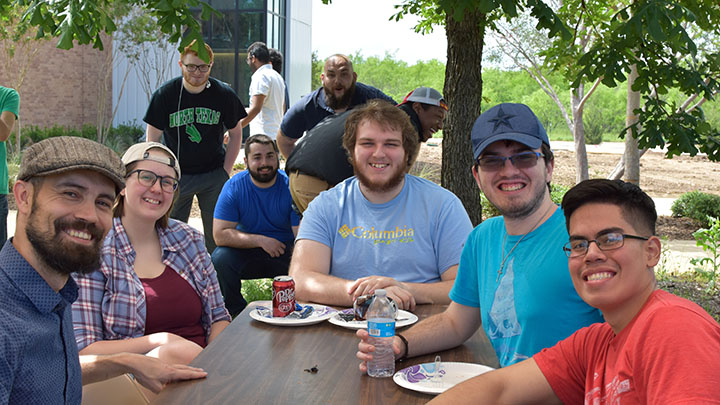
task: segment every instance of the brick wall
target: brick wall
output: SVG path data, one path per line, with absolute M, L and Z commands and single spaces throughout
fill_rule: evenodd
M 102 53 L 90 45 L 76 46 L 69 50 L 56 49 L 57 38 L 39 42 L 39 49 L 19 91 L 21 101 L 20 106 L 21 123 L 23 128 L 31 126 L 50 127 L 55 125 L 78 128 L 85 124 L 97 125 L 98 107 L 104 77 L 109 72 L 107 91 L 103 98 L 107 106 L 105 117 L 109 119 L 112 102 L 112 68 L 108 67 L 107 56 L 111 49 L 111 42 L 106 36 L 103 40 L 105 49 Z M 0 84 L 11 87 L 4 72 L 0 71 Z

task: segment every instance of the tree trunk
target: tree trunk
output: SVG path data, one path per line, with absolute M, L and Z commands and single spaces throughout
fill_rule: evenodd
M 485 15 L 478 12 L 466 12 L 462 21 L 457 21 L 452 17 L 452 13 L 447 13 L 446 22 L 446 32 L 448 47 L 444 91 L 444 96 L 449 104 L 449 111 L 447 116 L 443 142 L 441 184 L 460 198 L 473 224 L 477 226 L 482 220 L 482 208 L 480 194 L 471 172 L 473 152 L 470 135 L 473 123 L 480 113 L 482 89 L 481 64 L 485 29 Z
M 623 154 L 611 173 L 609 174 L 608 179 L 615 180 L 622 179 L 625 169 L 625 157 Z M 645 148 L 639 151 L 639 159 L 649 150 Z
M 572 128 L 574 141 L 574 145 L 576 157 L 576 184 L 589 178 L 588 164 L 588 160 L 585 140 L 583 115 L 584 105 L 581 105 L 585 86 L 581 84 L 577 89 L 571 89 L 571 106 L 573 118 L 572 117 L 573 124 Z
M 626 134 L 624 158 L 625 166 L 624 181 L 639 185 L 640 171 L 640 167 L 639 163 L 640 155 L 638 148 L 638 142 L 636 138 L 632 136 L 632 134 L 629 130 Z M 640 93 L 632 90 L 632 86 L 637 78 L 638 74 L 636 65 L 632 65 L 630 74 L 628 76 L 628 87 L 626 113 L 626 128 L 638 122 L 638 118 L 634 111 L 640 108 Z

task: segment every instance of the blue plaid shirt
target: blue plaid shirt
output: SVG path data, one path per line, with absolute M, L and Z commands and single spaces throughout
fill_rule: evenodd
M 102 251 L 103 259 L 100 271 L 75 277 L 80 289 L 78 298 L 72 307 L 72 313 L 76 342 L 79 351 L 97 340 L 114 340 L 145 336 L 146 305 L 145 292 L 142 284 L 133 269 L 136 254 L 128 238 L 120 218 L 114 218 L 112 228 L 105 239 Z M 170 219 L 168 227 L 164 229 L 156 227 L 162 248 L 162 261 L 187 281 L 198 294 L 202 302 L 202 324 L 208 337 L 212 323 L 224 320 L 231 321 L 231 317 L 225 307 L 213 265 L 205 248 L 203 234 L 184 223 Z
M 0 404 L 80 404 L 82 388 L 81 370 L 76 346 L 73 341 L 72 324 L 69 305 L 77 298 L 77 286 L 71 277 L 59 292 L 55 292 L 15 248 L 10 239 L 0 251 Z

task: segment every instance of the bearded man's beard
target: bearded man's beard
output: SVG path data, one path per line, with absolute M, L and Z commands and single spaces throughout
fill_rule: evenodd
M 268 166 L 258 167 L 257 171 L 252 169 L 248 168 L 249 173 L 254 180 L 260 183 L 268 183 L 272 181 L 275 177 L 277 175 L 278 169 L 277 167 Z M 260 170 L 266 169 L 268 168 L 272 170 L 268 173 L 260 173 Z
M 349 107 L 355 92 L 356 88 L 356 80 L 353 80 L 351 85 L 343 94 L 340 98 L 337 98 L 332 90 L 324 87 L 326 98 L 326 104 L 334 110 L 341 109 Z
M 390 191 L 400 184 L 404 178 L 407 170 L 407 165 L 402 167 L 398 167 L 388 180 L 384 182 L 375 182 L 370 180 L 369 176 L 366 176 L 363 170 L 358 168 L 357 164 L 353 162 L 354 175 L 356 176 L 361 184 L 369 191 L 379 193 Z
M 49 267 L 62 274 L 68 275 L 72 273 L 87 274 L 99 269 L 101 261 L 101 249 L 103 241 L 103 233 L 95 224 L 80 220 L 73 221 L 59 218 L 54 221 L 53 234 L 39 230 L 35 223 L 38 218 L 38 215 L 30 215 L 26 229 L 26 235 L 39 259 Z M 92 236 L 92 244 L 87 246 L 62 240 L 62 232 L 71 229 L 86 232 Z

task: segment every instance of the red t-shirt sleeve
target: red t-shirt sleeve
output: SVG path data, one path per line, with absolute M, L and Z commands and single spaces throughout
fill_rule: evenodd
M 636 336 L 644 338 L 635 345 L 636 351 L 627 353 L 633 365 L 633 377 L 638 395 L 645 403 L 652 404 L 720 403 L 720 329 L 715 321 L 706 314 L 699 313 L 692 308 L 674 306 L 659 308 L 648 315 L 648 321 L 639 326 Z
M 595 350 L 588 350 L 588 347 L 598 347 L 599 337 L 603 324 L 594 324 L 579 330 L 567 338 L 559 342 L 553 347 L 544 349 L 533 357 L 554 392 L 563 403 L 584 403 L 585 393 L 585 381 L 587 373 L 587 367 L 591 360 L 587 357 L 589 352 L 594 354 Z

